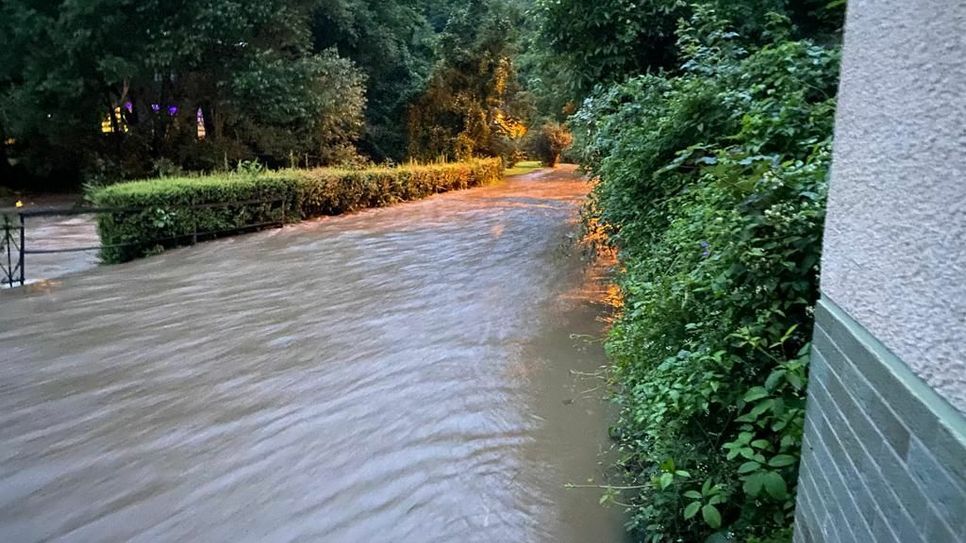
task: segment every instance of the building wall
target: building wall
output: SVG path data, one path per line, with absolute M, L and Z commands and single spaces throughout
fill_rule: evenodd
M 966 423 L 962 415 L 856 321 L 832 302 L 824 299 L 817 308 L 802 464 L 798 485 L 795 542 L 928 543 L 961 543 L 966 541 Z
M 956 407 L 966 413 L 966 271 L 966 3 L 961 0 L 850 0 L 846 26 L 821 284 L 823 293 L 840 305 Z
M 849 0 L 821 281 L 822 298 L 817 313 L 795 531 L 795 542 L 966 542 L 966 275 L 966 2 L 959 0 Z

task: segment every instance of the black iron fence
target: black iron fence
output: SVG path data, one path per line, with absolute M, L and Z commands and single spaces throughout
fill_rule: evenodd
M 22 286 L 25 281 L 24 267 L 25 225 L 25 218 L 20 215 L 18 224 L 11 223 L 9 216 L 3 215 L 3 233 L 0 239 L 0 257 L 4 257 L 0 261 L 0 271 L 2 275 L 3 282 L 13 288 L 15 280 Z
M 11 287 L 25 284 L 27 255 L 69 253 L 138 247 L 147 244 L 164 245 L 192 245 L 201 241 L 231 234 L 283 226 L 288 218 L 288 202 L 282 198 L 209 203 L 178 207 L 182 210 L 187 209 L 197 210 L 252 205 L 276 205 L 277 215 L 268 220 L 234 225 L 228 228 L 200 229 L 196 222 L 191 231 L 179 234 L 129 242 L 52 248 L 48 246 L 27 247 L 27 231 L 30 219 L 42 217 L 139 213 L 147 211 L 166 211 L 162 207 L 140 208 L 108 208 L 86 207 L 37 209 L 17 212 L 15 222 L 7 215 L 2 215 L 2 233 L 0 237 L 0 285 Z M 89 225 L 72 225 L 95 227 L 93 222 Z

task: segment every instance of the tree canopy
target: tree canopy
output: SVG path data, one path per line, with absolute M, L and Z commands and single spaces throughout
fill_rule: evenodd
M 473 0 L 455 12 L 441 34 L 439 41 L 439 60 L 423 93 L 411 107 L 409 117 L 410 156 L 431 159 L 439 157 L 462 158 L 478 155 L 501 156 L 514 141 L 522 136 L 522 121 L 527 115 L 527 104 L 522 94 L 514 64 L 515 22 L 522 14 L 510 3 Z
M 711 8 L 722 18 L 734 22 L 731 29 L 748 44 L 761 44 L 769 41 L 768 29 L 773 15 L 784 17 L 791 23 L 789 31 L 792 38 L 835 39 L 840 26 L 843 1 L 809 0 L 535 0 L 532 12 L 536 25 L 530 62 L 533 66 L 531 75 L 539 88 L 545 79 L 554 83 L 557 104 L 583 100 L 596 86 L 618 83 L 641 73 L 679 72 L 683 53 L 678 46 L 679 23 L 690 18 L 696 9 Z
M 256 159 L 271 166 L 343 164 L 405 160 L 408 156 L 456 155 L 457 135 L 463 135 L 460 145 L 474 154 L 499 154 L 490 134 L 518 114 L 516 76 L 512 64 L 513 8 L 509 2 L 473 0 L 296 0 L 176 0 L 171 2 L 118 0 L 9 0 L 0 5 L 0 173 L 4 183 L 51 185 L 162 174 L 168 170 L 212 170 L 232 167 L 238 161 Z M 413 131 L 410 120 L 421 116 L 428 123 Z M 435 141 L 430 134 L 450 134 Z
M 234 0 L 176 2 L 109 0 L 66 1 L 57 3 L 11 0 L 2 6 L 0 121 L 23 170 L 33 175 L 70 174 L 85 171 L 90 175 L 148 175 L 165 159 L 191 169 L 211 169 L 227 161 L 257 157 L 279 164 L 296 155 L 318 163 L 340 157 L 361 132 L 365 75 L 333 49 L 313 50 L 308 26 L 309 2 Z
M 537 134 L 546 120 L 563 122 L 596 87 L 618 83 L 636 75 L 679 72 L 682 58 L 676 29 L 700 5 L 710 5 L 728 20 L 736 21 L 736 31 L 748 45 L 769 40 L 769 12 L 788 18 L 793 36 L 834 35 L 836 17 L 827 0 L 706 0 L 694 3 L 677 0 L 215 0 L 57 0 L 7 0 L 0 9 L 0 182 L 41 185 L 159 175 L 171 170 L 208 171 L 233 167 L 240 160 L 257 160 L 273 167 L 364 163 L 478 155 L 519 157 L 527 130 Z

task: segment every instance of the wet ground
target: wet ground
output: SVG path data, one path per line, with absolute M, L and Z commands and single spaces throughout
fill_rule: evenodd
M 92 541 L 577 542 L 622 540 L 622 515 L 598 505 L 598 490 L 565 488 L 566 483 L 600 482 L 607 449 L 608 410 L 594 374 L 603 363 L 599 342 L 606 284 L 601 267 L 580 259 L 576 239 L 578 206 L 590 187 L 569 170 L 518 177 L 492 186 L 441 195 L 427 200 L 207 243 L 122 265 L 96 268 L 0 293 L 0 541 Z

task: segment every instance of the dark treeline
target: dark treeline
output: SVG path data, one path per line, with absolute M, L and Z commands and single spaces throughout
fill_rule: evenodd
M 95 0 L 71 1 L 7 0 L 0 7 L 0 184 L 40 188 L 233 167 L 238 161 L 256 159 L 272 167 L 458 158 L 472 155 L 522 157 L 526 130 L 549 121 L 565 121 L 595 87 L 619 82 L 637 74 L 678 70 L 680 54 L 675 30 L 694 8 L 680 0 L 258 0 Z M 814 36 L 833 33 L 835 19 L 823 0 L 744 0 L 740 2 L 709 0 L 749 40 L 767 39 L 763 13 L 787 13 L 799 35 Z
M 234 167 L 238 161 L 257 160 L 272 167 L 333 165 L 502 154 L 513 148 L 534 112 L 514 65 L 528 4 L 521 0 L 200 0 L 95 0 L 73 1 L 8 0 L 0 6 L 0 170 L 2 184 L 39 189 L 193 171 L 211 171 Z

